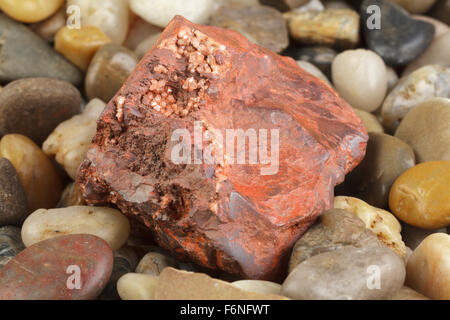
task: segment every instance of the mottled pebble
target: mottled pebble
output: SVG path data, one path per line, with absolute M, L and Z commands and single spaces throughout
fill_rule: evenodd
M 147 274 L 155 276 L 159 276 L 163 269 L 167 267 L 177 267 L 178 265 L 177 261 L 173 258 L 167 255 L 161 253 L 155 252 L 149 252 L 141 259 L 135 270 L 136 273 L 140 273 Z

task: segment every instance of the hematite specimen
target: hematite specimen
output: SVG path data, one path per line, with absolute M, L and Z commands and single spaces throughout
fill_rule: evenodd
M 364 156 L 367 136 L 362 123 L 349 106 L 321 81 L 300 69 L 293 59 L 281 56 L 253 44 L 236 32 L 213 27 L 195 25 L 178 16 L 171 22 L 155 45 L 146 55 L 117 94 L 110 102 L 99 119 L 97 133 L 86 157 L 78 172 L 78 181 L 86 201 L 97 205 L 114 204 L 124 213 L 139 219 L 149 228 L 158 243 L 181 259 L 190 259 L 201 265 L 257 279 L 278 279 L 282 277 L 293 244 L 321 212 L 332 207 L 334 185 L 343 181 L 345 174 L 354 168 Z M 225 137 L 228 130 L 255 130 L 259 135 L 260 148 L 267 141 L 270 156 L 276 154 L 275 146 L 270 143 L 277 129 L 279 134 L 278 170 L 268 174 L 261 173 L 270 165 L 260 156 L 259 164 L 251 164 L 247 153 L 245 164 L 238 164 L 225 157 L 223 164 L 204 161 L 200 164 L 174 164 L 172 150 L 180 143 L 172 136 L 176 129 L 185 129 L 193 137 L 191 145 L 198 156 L 200 145 L 194 138 L 195 124 L 200 121 L 205 138 L 210 137 L 203 149 L 211 148 L 210 154 L 220 160 L 220 133 Z M 249 141 L 248 154 L 253 146 Z M 272 133 L 264 137 L 263 131 Z

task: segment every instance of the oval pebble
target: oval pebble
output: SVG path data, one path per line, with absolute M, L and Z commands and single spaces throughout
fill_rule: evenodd
M 155 295 L 156 288 L 158 281 L 158 277 L 146 274 L 136 273 L 127 273 L 120 278 L 117 283 L 117 288 L 119 296 L 123 300 L 155 300 Z
M 29 210 L 32 212 L 40 208 L 52 208 L 56 206 L 62 191 L 62 184 L 58 173 L 50 160 L 35 143 L 25 136 L 18 134 L 9 134 L 2 137 L 0 144 L 0 156 L 6 158 L 12 163 L 16 170 L 27 196 Z
M 11 82 L 0 91 L 0 135 L 5 135 L 9 133 L 19 133 L 28 137 L 40 145 L 55 128 L 60 123 L 79 113 L 81 109 L 81 95 L 77 88 L 68 82 L 60 80 L 48 78 L 28 78 Z
M 411 146 L 414 149 L 418 163 L 430 161 L 445 160 L 450 161 L 450 105 L 450 99 L 444 98 L 433 98 L 417 105 L 406 115 L 395 132 L 395 136 Z
M 154 0 L 150 2 L 146 0 L 129 0 L 129 4 L 130 8 L 134 13 L 153 25 L 165 28 L 170 21 L 177 15 L 181 15 L 192 22 L 199 24 L 203 24 L 207 22 L 212 12 L 213 4 L 213 0 L 174 0 L 170 1 L 162 0 Z
M 115 209 L 104 207 L 75 206 L 71 207 L 45 210 L 41 209 L 34 212 L 26 219 L 22 227 L 22 237 L 24 244 L 28 247 L 36 243 L 46 239 L 69 234 L 91 234 L 101 238 L 107 242 L 113 250 L 117 250 L 125 244 L 130 234 L 130 225 L 128 219 L 119 211 Z
M 370 112 L 374 111 L 380 106 L 384 99 L 387 91 L 387 76 L 386 67 L 382 59 L 375 53 L 371 51 L 362 49 L 348 50 L 340 54 L 333 60 L 332 67 L 332 79 L 337 91 L 349 104 L 355 108 Z
M 450 223 L 450 161 L 432 161 L 417 165 L 403 173 L 395 182 L 391 189 L 389 197 L 389 206 L 396 217 L 413 226 L 426 229 L 434 229 L 447 227 Z
M 155 276 L 159 276 L 163 269 L 167 267 L 177 267 L 178 265 L 177 261 L 171 257 L 157 252 L 149 252 L 142 258 L 136 268 L 136 273 L 140 273 L 147 274 Z
M 8 263 L 0 272 L 0 300 L 84 300 L 95 299 L 105 286 L 111 274 L 113 262 L 113 255 L 111 249 L 105 241 L 92 235 L 83 235 L 68 235 L 42 241 L 24 250 Z
M 366 130 L 368 133 L 371 132 L 384 133 L 384 131 L 383 127 L 376 116 L 366 111 L 358 109 L 354 109 L 353 111 L 355 112 L 358 117 L 362 120 Z
M 353 300 L 382 299 L 391 296 L 402 287 L 405 277 L 405 266 L 403 260 L 390 249 L 383 247 L 372 247 L 358 248 L 349 246 L 335 251 L 319 254 L 312 257 L 298 265 L 289 275 L 282 285 L 281 294 L 290 298 L 298 300 Z
M 382 106 L 381 113 L 384 126 L 389 129 L 390 132 L 394 132 L 404 117 L 414 108 L 422 102 L 432 98 L 439 97 L 450 98 L 450 67 L 435 65 L 427 65 L 415 71 L 411 74 L 402 78 L 386 98 Z
M 406 279 L 406 285 L 432 299 L 446 300 L 450 300 L 450 235 L 443 233 L 436 233 L 427 237 L 414 251 L 410 257 L 407 264 L 406 269 L 407 274 Z
M 21 1 L 13 0 L 0 0 L 0 9 L 12 18 L 21 22 L 30 23 L 37 22 L 43 20 L 47 18 L 57 11 L 63 4 L 65 0 L 19 0 Z

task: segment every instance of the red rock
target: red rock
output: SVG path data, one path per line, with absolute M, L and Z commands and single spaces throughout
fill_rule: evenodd
M 10 261 L 0 272 L 0 300 L 87 300 L 96 298 L 100 293 L 107 283 L 112 272 L 113 254 L 107 243 L 103 240 L 95 236 L 78 234 L 57 237 L 39 242 L 27 248 Z M 75 277 L 81 275 L 78 290 Z
M 236 32 L 209 26 L 198 26 L 178 16 L 169 24 L 156 44 L 146 55 L 114 98 L 109 103 L 98 122 L 97 135 L 78 173 L 78 181 L 86 201 L 91 204 L 115 204 L 125 214 L 138 217 L 149 229 L 159 244 L 181 259 L 190 259 L 203 266 L 214 268 L 256 279 L 273 279 L 282 277 L 290 251 L 294 243 L 322 211 L 332 207 L 333 187 L 343 181 L 345 174 L 352 170 L 364 156 L 367 136 L 362 123 L 349 106 L 330 88 L 321 81 L 305 72 L 291 58 L 283 57 L 253 44 Z M 278 173 L 271 175 L 261 175 L 261 169 L 269 166 L 261 164 L 175 164 L 171 159 L 171 150 L 178 143 L 170 140 L 175 129 L 186 128 L 193 137 L 194 121 L 204 121 L 204 128 L 220 130 L 224 137 L 227 129 L 278 129 L 280 142 Z

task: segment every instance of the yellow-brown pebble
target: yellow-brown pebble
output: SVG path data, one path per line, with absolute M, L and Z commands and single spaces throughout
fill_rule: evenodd
M 62 191 L 62 185 L 58 174 L 51 161 L 35 143 L 25 136 L 18 134 L 8 134 L 3 137 L 0 142 L 0 156 L 8 159 L 14 166 L 18 174 L 27 195 L 30 212 L 32 212 L 40 208 L 52 208 L 56 206 Z
M 74 64 L 84 71 L 86 70 L 93 56 L 100 47 L 111 42 L 110 38 L 100 29 L 94 26 L 84 26 L 79 29 L 72 29 L 66 26 L 58 31 L 55 37 L 55 50 L 59 52 Z
M 0 0 L 0 9 L 12 18 L 21 22 L 30 23 L 38 22 L 43 20 L 49 17 L 57 11 L 63 4 L 65 0 Z
M 450 161 L 434 161 L 423 163 L 415 166 L 405 172 L 396 180 L 391 189 L 389 199 L 389 205 L 393 213 L 401 220 L 409 224 L 420 228 L 429 229 L 434 229 L 446 227 L 450 224 Z
M 412 254 L 409 259 L 406 268 L 407 273 L 406 278 L 406 285 L 432 299 L 446 300 L 450 300 L 450 235 L 443 233 L 436 233 L 425 238 Z

